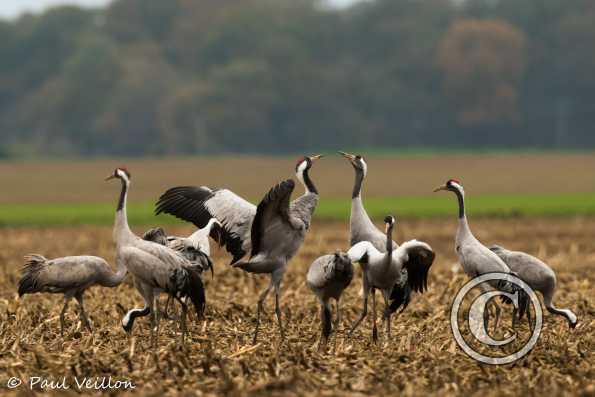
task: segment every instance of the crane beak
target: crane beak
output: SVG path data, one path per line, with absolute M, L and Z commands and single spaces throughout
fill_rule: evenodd
M 444 191 L 448 190 L 448 189 L 447 185 L 442 185 L 438 187 L 433 190 L 433 192 L 443 191 L 444 189 Z
M 312 161 L 313 161 L 317 160 L 323 157 L 323 155 L 318 154 L 320 155 L 315 155 L 308 158 Z
M 104 179 L 104 181 L 108 181 L 117 177 L 113 175 L 113 174 L 111 175 L 110 175 Z
M 340 151 L 338 151 L 342 156 L 352 161 L 356 158 L 356 156 L 352 154 Z

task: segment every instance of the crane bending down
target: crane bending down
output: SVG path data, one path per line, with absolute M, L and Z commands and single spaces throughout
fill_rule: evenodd
M 207 187 L 179 187 L 171 188 L 162 195 L 156 205 L 156 214 L 164 212 L 193 223 L 201 228 L 214 216 L 222 225 L 220 242 L 233 256 L 232 265 L 251 273 L 263 273 L 271 275 L 271 282 L 259 297 L 257 307 L 256 325 L 252 343 L 256 343 L 263 304 L 271 289 L 275 288 L 275 310 L 281 336 L 284 340 L 280 306 L 280 285 L 288 263 L 300 247 L 310 226 L 312 216 L 318 202 L 318 192 L 309 176 L 309 171 L 313 164 L 321 155 L 301 158 L 296 165 L 296 176 L 305 188 L 305 193 L 290 203 L 290 198 L 295 186 L 293 180 L 286 180 L 273 187 L 264 197 L 257 207 L 226 189 L 211 189 Z M 251 257 L 246 261 L 240 261 L 249 251 Z
M 350 245 L 353 246 L 358 243 L 364 241 L 369 241 L 380 253 L 386 253 L 387 247 L 385 240 L 385 234 L 374 225 L 367 213 L 362 201 L 362 188 L 363 182 L 367 174 L 367 163 L 361 155 L 356 155 L 339 151 L 339 153 L 348 160 L 354 169 L 355 177 L 352 194 L 352 198 L 350 220 Z M 389 297 L 389 304 L 384 313 L 384 318 L 395 312 L 401 307 L 400 312 L 403 312 L 409 304 L 411 297 L 411 289 L 407 280 L 408 274 L 406 268 L 402 268 L 402 274 L 398 281 L 394 286 Z M 435 256 L 421 249 L 411 253 L 411 255 L 421 254 L 414 260 L 426 267 L 430 267 Z M 393 240 L 391 249 L 396 249 L 399 245 Z M 430 262 L 421 263 L 425 260 Z
M 200 251 L 210 257 L 210 251 L 209 236 L 214 236 L 215 241 L 219 241 L 219 236 L 221 225 L 217 219 L 211 218 L 207 223 L 203 229 L 199 228 L 188 237 L 168 236 L 162 228 L 156 228 L 148 230 L 143 236 L 143 239 L 153 241 L 169 247 L 175 250 L 183 253 L 194 250 Z M 189 256 L 188 260 L 192 260 Z
M 450 179 L 443 185 L 435 189 L 434 192 L 443 191 L 449 191 L 454 193 L 457 198 L 459 207 L 458 226 L 455 241 L 455 249 L 465 273 L 472 278 L 488 273 L 511 273 L 510 269 L 505 262 L 489 249 L 480 242 L 472 233 L 468 223 L 465 209 L 464 190 L 462 185 L 458 180 Z M 495 289 L 502 290 L 511 293 L 521 290 L 514 287 L 508 283 L 502 283 L 497 280 L 493 280 L 486 283 L 481 283 L 480 288 L 485 292 L 490 291 L 490 286 Z M 501 310 L 499 306 L 495 304 L 496 312 L 496 316 L 494 330 L 498 326 Z M 484 313 L 484 328 L 489 320 L 489 313 L 486 309 Z
M 167 236 L 163 228 L 159 227 L 150 229 L 143 234 L 143 240 L 151 241 L 168 247 L 174 250 L 183 256 L 193 264 L 202 273 L 210 269 L 213 276 L 213 266 L 209 256 L 210 250 L 208 238 L 212 227 L 219 222 L 212 218 L 205 228 L 198 230 L 188 237 Z M 171 293 L 167 298 L 166 304 L 162 314 L 169 319 L 168 309 L 172 299 Z
M 151 336 L 152 344 L 156 345 L 156 331 L 158 331 L 158 316 L 155 310 L 155 298 L 162 292 L 167 292 L 182 304 L 182 311 L 181 326 L 183 343 L 186 331 L 186 317 L 187 305 L 182 298 L 189 297 L 200 319 L 203 315 L 205 304 L 205 295 L 200 270 L 177 252 L 165 246 L 154 242 L 141 239 L 130 230 L 127 219 L 126 204 L 131 174 L 124 168 L 116 168 L 113 174 L 105 179 L 120 179 L 122 186 L 117 208 L 114 229 L 114 239 L 116 243 L 116 259 L 119 266 L 122 262 L 134 277 L 135 285 L 145 302 L 144 309 L 133 309 L 127 312 L 122 322 L 122 326 L 127 332 L 131 331 L 135 318 L 144 316 L 151 315 Z
M 388 310 L 391 293 L 395 284 L 399 283 L 403 275 L 402 269 L 407 269 L 407 284 L 411 290 L 422 293 L 427 289 L 427 276 L 435 255 L 432 249 L 428 244 L 414 240 L 408 241 L 393 250 L 392 241 L 392 232 L 395 221 L 394 217 L 388 216 L 384 219 L 386 227 L 385 252 L 380 252 L 371 242 L 363 241 L 356 244 L 347 252 L 352 261 L 359 262 L 364 271 L 363 282 L 363 309 L 361 315 L 351 329 L 350 334 L 356 329 L 367 314 L 368 296 L 371 292 L 372 304 L 373 332 L 372 336 L 375 343 L 378 339 L 376 320 L 376 303 L 375 294 L 376 288 L 380 290 L 387 306 L 386 325 L 387 338 L 390 338 L 391 328 L 391 314 Z M 425 259 L 418 261 L 420 257 Z M 428 258 L 424 258 L 427 254 Z
M 118 267 L 116 273 L 112 270 L 107 262 L 102 258 L 94 256 L 69 256 L 50 260 L 40 255 L 32 254 L 26 256 L 21 278 L 18 287 L 19 296 L 34 293 L 64 293 L 64 304 L 60 316 L 60 331 L 63 336 L 65 322 L 64 317 L 69 301 L 74 297 L 79 304 L 81 321 L 91 332 L 91 326 L 84 307 L 83 296 L 86 289 L 96 285 L 106 287 L 115 287 L 119 285 L 126 275 L 127 269 L 122 263 L 118 263 Z
M 207 228 L 199 230 L 188 237 L 167 236 L 163 228 L 158 227 L 147 230 L 143 235 L 142 240 L 151 241 L 169 248 L 175 251 L 184 257 L 194 265 L 198 267 L 201 272 L 209 270 L 213 271 L 212 262 L 209 255 L 210 252 L 208 240 L 208 231 L 204 239 L 200 239 L 195 237 L 199 232 L 205 233 Z M 213 219 L 214 223 L 218 221 Z
M 553 314 L 562 316 L 567 320 L 569 327 L 575 328 L 578 322 L 577 316 L 570 309 L 560 309 L 554 306 L 552 301 L 555 293 L 557 281 L 555 273 L 547 264 L 535 257 L 523 252 L 515 251 L 511 251 L 499 246 L 495 245 L 489 248 L 504 261 L 512 271 L 516 273 L 518 277 L 530 286 L 534 290 L 538 291 L 542 294 L 545 306 L 548 311 Z M 530 310 L 525 307 L 528 322 L 531 326 Z M 522 308 L 518 314 L 519 321 L 523 314 Z M 516 315 L 517 310 L 516 307 L 514 310 Z M 513 315 L 513 321 L 517 317 Z
M 309 287 L 318 298 L 321 306 L 321 337 L 319 345 L 319 350 L 325 347 L 332 330 L 331 319 L 332 315 L 331 311 L 330 298 L 335 299 L 336 305 L 335 333 L 340 325 L 341 318 L 340 299 L 343 292 L 350 284 L 353 278 L 353 265 L 348 255 L 343 252 L 338 251 L 333 254 L 321 256 L 312 263 L 307 274 L 307 278 L 306 282 Z

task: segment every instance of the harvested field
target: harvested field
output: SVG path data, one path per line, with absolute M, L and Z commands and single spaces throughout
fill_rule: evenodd
M 438 254 L 431 272 L 428 293 L 415 296 L 408 309 L 393 321 L 393 339 L 386 341 L 382 330 L 379 345 L 372 344 L 369 318 L 350 339 L 340 330 L 334 352 L 319 354 L 316 346 L 319 334 L 318 307 L 304 281 L 308 265 L 319 255 L 346 248 L 348 229 L 346 223 L 315 223 L 299 254 L 292 262 L 283 282 L 282 304 L 288 339 L 282 343 L 279 338 L 270 297 L 258 345 L 250 347 L 258 291 L 263 289 L 268 281 L 266 277 L 248 275 L 227 266 L 228 257 L 223 250 L 215 250 L 215 278 L 206 277 L 207 301 L 206 321 L 190 324 L 190 337 L 185 347 L 179 346 L 176 324 L 169 319 L 162 322 L 159 348 L 153 351 L 149 345 L 148 319 L 139 319 L 129 339 L 120 326 L 122 314 L 118 304 L 127 309 L 141 306 L 142 300 L 129 281 L 115 289 L 92 288 L 86 295 L 86 306 L 94 327 L 93 335 L 81 329 L 74 302 L 67 316 L 67 333 L 60 338 L 58 317 L 62 302 L 60 295 L 30 295 L 17 300 L 16 287 L 24 253 L 38 252 L 50 257 L 85 253 L 103 256 L 113 264 L 114 254 L 110 227 L 92 226 L 69 228 L 0 228 L 3 249 L 0 253 L 0 381 L 3 387 L 11 376 L 25 380 L 35 375 L 55 379 L 90 376 L 132 381 L 136 386 L 133 393 L 160 395 L 164 393 L 186 395 L 224 394 L 243 395 L 482 395 L 593 395 L 595 336 L 595 277 L 592 270 L 595 265 L 595 218 L 538 219 L 483 219 L 472 221 L 472 226 L 481 240 L 531 252 L 543 258 L 557 271 L 559 287 L 556 301 L 560 307 L 569 307 L 579 315 L 579 326 L 571 331 L 563 319 L 545 313 L 543 334 L 531 354 L 514 365 L 495 367 L 475 363 L 454 344 L 448 322 L 450 302 L 467 277 L 452 271 L 455 260 L 453 241 L 456 223 L 454 219 L 405 221 L 397 225 L 397 240 L 416 238 L 429 242 Z M 361 308 L 358 292 L 361 281 L 360 271 L 347 291 L 343 303 L 343 327 L 349 326 Z M 177 234 L 190 233 L 191 226 L 172 226 L 170 232 Z M 29 395 L 25 384 L 11 392 L 20 395 Z M 71 393 L 77 392 L 75 381 L 71 381 Z
M 134 186 L 131 202 L 152 202 L 167 188 L 179 185 L 202 185 L 227 187 L 244 197 L 258 201 L 271 185 L 285 178 L 293 177 L 297 157 L 232 156 L 226 157 L 169 158 L 157 159 L 34 161 L 0 161 L 0 184 L 3 188 L 0 203 L 38 204 L 63 203 L 93 203 L 112 202 L 114 198 L 113 190 L 101 181 L 117 166 L 126 165 L 132 173 Z M 369 174 L 365 183 L 366 197 L 416 196 L 431 195 L 431 189 L 449 178 L 459 178 L 473 195 L 498 194 L 536 194 L 591 193 L 595 191 L 595 183 L 591 172 L 595 167 L 595 156 L 588 154 L 509 154 L 394 156 L 366 156 Z M 353 171 L 348 162 L 337 154 L 330 153 L 312 167 L 311 176 L 325 198 L 350 198 L 353 181 Z

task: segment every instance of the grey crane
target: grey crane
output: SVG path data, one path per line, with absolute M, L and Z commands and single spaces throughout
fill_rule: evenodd
M 518 251 L 511 251 L 499 246 L 495 245 L 490 247 L 490 250 L 500 257 L 517 276 L 531 287 L 532 289 L 541 293 L 543 297 L 545 307 L 550 313 L 562 316 L 567 320 L 568 324 L 571 328 L 575 328 L 578 322 L 577 316 L 570 309 L 560 309 L 554 306 L 552 301 L 555 293 L 557 281 L 555 273 L 547 264 L 535 257 L 526 253 Z M 527 307 L 527 319 L 531 325 L 530 313 Z M 522 309 L 519 314 L 519 319 L 522 317 L 523 311 Z
M 166 246 L 154 242 L 141 239 L 130 230 L 127 218 L 126 204 L 131 175 L 124 167 L 115 169 L 112 175 L 108 176 L 105 180 L 120 179 L 122 187 L 117 207 L 114 229 L 114 239 L 116 243 L 116 258 L 119 267 L 123 263 L 134 278 L 135 285 L 145 302 L 144 308 L 129 310 L 121 322 L 125 331 L 131 332 L 135 318 L 144 316 L 151 315 L 151 335 L 152 345 L 156 344 L 156 332 L 159 320 L 155 308 L 155 298 L 162 292 L 169 294 L 179 301 L 182 306 L 181 326 L 183 343 L 186 331 L 186 316 L 187 306 L 183 298 L 188 297 L 191 301 L 199 318 L 203 315 L 205 304 L 205 296 L 203 284 L 200 276 L 202 271 L 177 252 Z
M 318 192 L 309 176 L 309 171 L 313 163 L 322 155 L 301 158 L 297 163 L 295 169 L 298 180 L 304 185 L 305 193 L 290 203 L 290 198 L 295 186 L 294 180 L 286 180 L 273 187 L 264 197 L 257 207 L 226 189 L 211 189 L 207 187 L 179 187 L 170 189 L 161 196 L 157 204 L 156 213 L 164 212 L 193 223 L 200 228 L 204 226 L 210 218 L 216 218 L 222 225 L 220 242 L 233 256 L 231 265 L 252 273 L 263 273 L 272 275 L 270 283 L 258 298 L 256 325 L 252 342 L 256 344 L 263 304 L 271 289 L 275 288 L 275 310 L 281 338 L 285 339 L 281 318 L 280 299 L 280 285 L 288 263 L 300 247 L 310 226 L 312 216 L 318 202 Z M 251 257 L 246 261 L 240 261 L 248 251 Z
M 64 304 L 60 316 L 60 331 L 62 336 L 64 331 L 64 317 L 69 302 L 73 297 L 78 301 L 82 323 L 91 331 L 91 326 L 84 308 L 83 297 L 85 290 L 93 286 L 114 287 L 118 286 L 126 276 L 127 268 L 120 262 L 115 273 L 104 259 L 96 256 L 70 256 L 52 259 L 47 259 L 41 255 L 35 254 L 26 255 L 21 278 L 18 287 L 19 296 L 34 293 L 64 293 Z
M 340 299 L 343 292 L 351 283 L 354 274 L 352 262 L 347 254 L 338 250 L 333 254 L 321 256 L 314 261 L 310 266 L 307 275 L 306 281 L 308 286 L 318 298 L 321 306 L 321 336 L 319 347 L 321 349 L 325 347 L 332 330 L 331 319 L 332 315 L 331 311 L 330 298 L 334 299 L 336 303 L 336 308 L 335 333 L 340 325 L 341 318 Z
M 165 213 L 169 214 L 193 224 L 203 229 L 212 218 L 218 219 L 222 227 L 212 231 L 210 235 L 233 256 L 231 265 L 239 260 L 252 251 L 251 228 L 258 207 L 225 188 L 212 188 L 205 186 L 182 186 L 171 188 L 161 195 L 156 205 L 155 214 Z M 314 162 L 323 156 L 317 155 L 311 157 L 306 156 L 299 159 L 295 168 L 296 176 L 305 187 L 306 194 L 293 202 L 292 205 L 310 200 L 318 196 L 316 189 L 309 176 L 309 172 Z
M 392 233 L 395 221 L 394 216 L 387 216 L 384 220 L 386 226 L 385 249 L 383 253 L 370 242 L 362 241 L 354 245 L 348 252 L 349 258 L 355 262 L 359 262 L 364 271 L 363 282 L 363 309 L 361 314 L 350 330 L 351 335 L 367 315 L 368 297 L 371 292 L 372 304 L 373 332 L 372 336 L 375 343 L 378 339 L 376 320 L 376 304 L 375 293 L 376 289 L 380 289 L 386 305 L 386 326 L 387 338 L 390 338 L 391 326 L 391 314 L 388 309 L 391 293 L 394 287 L 403 276 L 403 269 L 407 270 L 407 282 L 411 290 L 422 293 L 427 289 L 427 276 L 435 255 L 432 249 L 428 244 L 414 240 L 408 241 L 397 248 L 393 248 Z M 419 262 L 417 259 L 426 255 L 431 257 Z
M 355 172 L 355 178 L 353 187 L 350 220 L 350 245 L 353 246 L 362 241 L 368 241 L 380 252 L 386 252 L 386 239 L 385 234 L 374 225 L 367 213 L 362 200 L 362 189 L 363 181 L 367 174 L 367 164 L 362 156 L 339 151 L 340 154 L 348 160 L 353 167 Z M 389 298 L 390 303 L 384 314 L 385 317 L 395 312 L 401 307 L 400 313 L 404 311 L 410 302 L 412 292 L 407 281 L 407 269 L 403 268 L 399 283 L 395 284 Z M 422 254 L 415 260 L 419 262 L 426 260 L 433 261 L 434 256 L 429 253 L 422 250 L 412 252 L 412 255 Z M 392 249 L 398 248 L 398 244 L 392 240 Z M 423 263 L 423 266 L 431 266 L 432 262 L 427 263 Z
M 455 239 L 455 250 L 465 273 L 471 278 L 488 273 L 500 272 L 501 273 L 511 273 L 510 269 L 504 261 L 488 248 L 481 243 L 472 233 L 469 226 L 465 210 L 464 190 L 462 185 L 458 180 L 450 179 L 445 184 L 434 189 L 434 192 L 443 191 L 449 191 L 454 193 L 457 197 L 459 209 L 458 222 L 458 226 Z M 487 292 L 490 288 L 488 284 L 493 288 L 501 290 L 505 290 L 510 293 L 514 293 L 515 289 L 508 283 L 504 283 L 493 280 L 487 283 L 481 283 L 480 288 Z M 498 326 L 501 310 L 499 306 L 495 304 L 496 316 L 494 330 Z M 486 324 L 489 319 L 489 313 L 486 309 L 484 320 Z
M 218 221 L 213 218 L 209 222 L 205 228 L 196 231 L 188 237 L 168 236 L 162 227 L 158 227 L 150 229 L 143 234 L 142 239 L 160 244 L 168 247 L 174 250 L 183 256 L 193 264 L 202 273 L 210 269 L 213 275 L 212 262 L 209 257 L 210 251 L 210 247 L 208 239 L 210 233 L 213 226 L 218 225 Z M 162 314 L 169 319 L 168 309 L 172 299 L 172 295 L 168 295 L 165 307 Z

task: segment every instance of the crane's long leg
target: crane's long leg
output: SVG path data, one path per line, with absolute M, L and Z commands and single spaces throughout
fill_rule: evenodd
M 268 287 L 263 291 L 259 297 L 257 305 L 257 312 L 256 325 L 253 338 L 253 344 L 256 344 L 257 337 L 259 329 L 261 312 L 262 310 L 263 304 L 270 291 L 273 287 L 273 280 L 271 276 L 271 281 Z
M 152 302 L 151 313 L 151 343 L 153 347 L 156 347 L 158 343 L 160 315 L 159 310 L 157 310 L 158 303 L 158 299 L 159 295 L 158 294 L 153 296 Z
M 64 298 L 64 303 L 60 316 L 60 331 L 62 338 L 64 334 L 65 319 L 64 319 L 68 304 L 72 297 L 71 295 L 65 295 Z
M 489 311 L 489 307 L 490 300 L 483 305 L 483 321 L 484 329 L 486 333 L 488 332 L 489 320 L 490 315 Z M 484 294 L 490 292 L 491 288 L 485 283 L 481 283 L 483 284 L 480 284 L 480 288 Z M 479 298 L 483 299 L 483 296 Z
M 334 324 L 335 332 L 336 334 L 339 330 L 339 329 L 341 322 L 341 317 L 340 300 L 340 296 L 337 300 L 336 298 L 336 316 Z
M 169 314 L 169 308 L 172 297 L 169 293 L 167 297 L 167 298 L 163 312 L 162 316 L 167 319 L 169 319 L 171 318 Z
M 319 351 L 320 351 L 326 348 L 329 336 L 330 336 L 332 328 L 331 325 L 331 313 L 330 302 L 321 300 L 320 304 L 321 314 L 321 338 L 319 344 Z
M 134 308 L 128 311 L 122 320 L 122 327 L 127 333 L 131 332 L 134 322 L 137 317 L 143 317 L 151 314 L 153 301 L 152 296 L 152 288 L 135 278 L 134 281 L 135 286 L 143 298 L 145 305 L 142 309 L 136 309 Z
M 495 307 L 495 315 L 494 332 L 496 332 L 498 328 L 501 314 L 501 309 L 497 302 L 495 301 L 493 301 L 493 303 Z
M 377 343 L 378 339 L 377 325 L 376 322 L 376 294 L 375 296 L 376 290 L 377 289 L 373 288 L 371 289 L 372 307 L 372 320 L 373 324 L 372 333 L 372 337 L 374 342 Z
M 181 298 L 180 303 L 182 307 L 181 314 L 181 340 L 182 346 L 185 342 L 185 337 L 187 330 L 186 322 L 187 312 L 187 306 L 186 302 L 182 299 Z
M 533 329 L 533 323 L 531 314 L 531 310 L 530 306 L 527 306 L 526 309 L 526 315 L 528 323 L 529 329 Z
M 381 290 L 382 294 L 385 304 L 384 318 L 386 321 L 386 326 L 387 340 L 390 340 L 391 336 L 391 317 L 392 313 L 391 313 L 389 308 L 390 304 L 390 300 L 389 297 L 390 291 Z
M 88 330 L 89 332 L 93 332 L 87 315 L 85 311 L 84 306 L 83 293 L 76 293 L 75 298 L 79 304 L 80 310 L 80 316 L 82 321 L 84 325 Z
M 156 340 L 155 335 L 154 328 L 157 322 L 156 312 L 155 307 L 155 292 L 153 287 L 135 278 L 135 284 L 145 303 L 145 307 L 140 314 L 145 315 L 150 315 L 151 317 L 150 334 L 151 344 L 154 348 L 156 345 Z
M 336 316 L 334 326 L 335 331 L 334 342 L 333 350 L 336 351 L 337 341 L 339 328 L 341 323 L 341 318 L 340 299 L 340 295 L 336 300 Z
M 366 275 L 364 272 L 363 281 L 363 307 L 361 315 L 351 328 L 349 332 L 349 336 L 353 335 L 352 334 L 362 321 L 367 315 L 368 303 L 369 287 Z
M 275 310 L 278 323 L 279 331 L 280 331 L 281 339 L 284 340 L 285 336 L 284 330 L 282 322 L 280 304 L 280 289 L 281 277 L 274 274 L 273 273 L 272 277 L 274 281 L 275 293 Z

